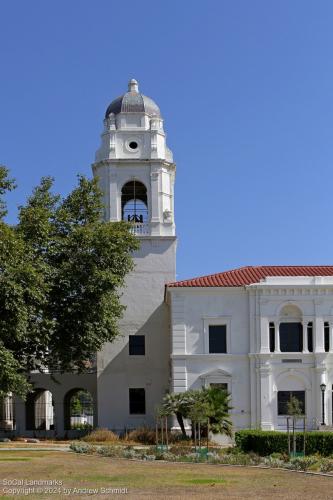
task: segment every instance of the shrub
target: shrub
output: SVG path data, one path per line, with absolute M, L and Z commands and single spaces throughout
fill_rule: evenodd
M 232 454 L 228 453 L 230 454 L 222 454 L 220 457 L 220 464 L 237 465 L 252 465 L 251 458 L 248 454 L 240 453 L 236 454 Z
M 70 449 L 73 451 L 77 453 L 81 453 L 88 454 L 93 453 L 97 450 L 96 449 L 94 446 L 90 445 L 80 442 L 74 442 L 70 444 Z
M 111 442 L 119 440 L 119 436 L 111 431 L 111 430 L 104 428 L 97 428 L 90 433 L 81 440 L 83 440 L 87 442 Z
M 171 446 L 169 450 L 172 454 L 176 456 L 180 456 L 185 455 L 192 452 L 192 446 Z
M 189 436 L 184 436 L 181 432 L 175 431 L 173 432 L 168 433 L 168 441 L 170 444 L 174 444 L 178 443 L 182 444 L 187 442 L 191 442 L 191 437 Z M 159 432 L 159 436 L 160 438 L 160 434 Z
M 127 439 L 131 441 L 135 441 L 144 444 L 152 445 L 156 443 L 156 435 L 155 430 L 151 429 L 147 427 L 141 427 L 136 429 L 129 432 L 127 436 Z
M 126 447 L 123 451 L 122 455 L 123 455 L 124 458 L 131 459 L 138 458 L 136 450 L 131 447 Z
M 296 470 L 306 471 L 307 470 L 318 461 L 315 457 L 308 456 L 310 457 L 297 457 L 291 458 L 289 464 L 285 464 L 285 467 L 290 468 Z
M 281 453 L 286 453 L 288 448 L 287 432 L 251 430 L 242 430 L 235 433 L 235 441 L 238 448 L 245 452 L 253 451 L 262 456 L 266 456 L 276 452 Z M 320 431 L 312 431 L 305 434 L 306 444 L 306 454 L 311 455 L 318 453 L 323 456 L 327 456 L 333 453 L 333 433 Z M 303 449 L 303 433 L 296 433 L 296 437 L 297 449 Z
M 279 458 L 276 458 L 272 456 L 273 454 L 271 456 L 265 457 L 262 460 L 262 464 L 270 467 L 279 468 L 283 467 L 285 465 L 285 461 Z M 279 455 L 281 454 L 277 454 L 275 455 Z
M 320 471 L 325 473 L 328 472 L 332 472 L 333 470 L 333 460 L 328 458 L 324 458 L 319 461 Z
M 109 457 L 118 457 L 116 458 L 122 457 L 123 453 L 122 454 L 122 449 L 121 447 L 111 446 L 102 446 L 97 448 L 97 453 L 102 456 Z
M 177 457 L 173 454 L 171 452 L 165 451 L 163 452 L 156 452 L 155 457 L 156 460 L 176 461 Z

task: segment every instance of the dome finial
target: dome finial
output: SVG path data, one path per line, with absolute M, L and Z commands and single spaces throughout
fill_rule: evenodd
M 138 84 L 137 80 L 133 79 L 132 78 L 129 82 L 128 87 L 128 91 L 130 92 L 134 92 L 138 93 Z

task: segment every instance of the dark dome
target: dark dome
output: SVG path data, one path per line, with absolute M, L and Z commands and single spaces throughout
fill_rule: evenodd
M 106 111 L 105 115 L 106 119 L 109 115 L 111 113 L 117 114 L 127 112 L 140 112 L 145 113 L 149 115 L 156 115 L 160 116 L 160 110 L 156 103 L 151 99 L 138 92 L 138 84 L 136 80 L 131 80 L 129 83 L 129 91 L 123 95 L 111 102 Z

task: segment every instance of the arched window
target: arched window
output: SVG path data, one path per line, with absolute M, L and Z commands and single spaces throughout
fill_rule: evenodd
M 135 180 L 128 182 L 123 186 L 121 196 L 121 201 L 122 219 L 129 222 L 142 223 L 146 223 L 148 219 L 148 213 L 147 190 L 144 184 L 138 181 Z
M 29 394 L 26 401 L 26 430 L 54 430 L 54 407 L 52 395 L 50 391 L 43 389 L 36 389 L 34 392 Z
M 64 401 L 65 427 L 66 430 L 84 430 L 93 428 L 94 422 L 94 409 L 93 398 L 90 392 L 83 389 L 76 388 L 69 391 L 66 395 Z
M 290 304 L 285 306 L 281 311 L 280 314 L 279 335 L 280 339 L 280 348 L 281 352 L 302 352 L 303 348 L 303 334 L 302 317 L 302 313 L 298 307 Z

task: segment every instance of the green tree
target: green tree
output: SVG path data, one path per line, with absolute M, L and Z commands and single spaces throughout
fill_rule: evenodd
M 214 434 L 218 433 L 227 435 L 231 437 L 232 435 L 232 424 L 230 416 L 230 412 L 232 408 L 231 403 L 231 398 L 230 394 L 226 391 L 219 388 L 213 387 L 209 387 L 204 389 L 203 388 L 204 395 L 209 407 L 209 413 L 210 429 Z
M 4 165 L 0 165 L 0 221 L 5 217 L 3 216 L 7 215 L 7 208 L 5 200 L 5 196 L 7 192 L 11 191 L 16 188 L 15 181 L 9 177 L 9 171 Z
M 191 401 L 188 392 L 181 393 L 168 393 L 164 398 L 160 407 L 160 412 L 167 416 L 173 414 L 176 416 L 179 426 L 184 437 L 186 437 L 186 432 L 184 422 L 184 418 L 187 418 L 190 409 Z
M 171 393 L 166 395 L 163 400 L 161 406 L 169 415 L 174 414 L 176 417 L 181 430 L 185 438 L 186 434 L 184 423 L 184 418 L 189 418 L 194 422 L 203 424 L 209 422 L 210 430 L 215 434 L 220 433 L 232 436 L 232 423 L 230 417 L 230 411 L 232 408 L 230 404 L 230 396 L 227 391 L 212 387 L 195 390 L 191 390 L 181 393 Z
M 298 400 L 295 396 L 291 396 L 288 402 L 287 403 L 287 415 L 291 416 L 298 417 L 304 414 L 304 410 L 302 402 Z
M 128 224 L 124 222 L 104 222 L 101 216 L 103 208 L 101 192 L 96 179 L 89 180 L 79 175 L 77 187 L 64 199 L 52 193 L 53 179 L 43 178 L 23 207 L 20 207 L 18 225 L 10 226 L 3 220 L 7 210 L 3 195 L 15 185 L 9 178 L 7 169 L 0 166 L 0 390 L 6 393 L 11 391 L 24 396 L 28 389 L 28 371 L 54 365 L 61 371 L 85 371 L 90 365 L 92 358 L 105 342 L 112 342 L 119 333 L 117 323 L 125 310 L 119 301 L 126 274 L 133 268 L 131 253 L 138 248 L 138 240 L 130 233 Z M 1 354 L 7 362 L 1 363 Z M 16 379 L 9 375 L 16 373 Z

